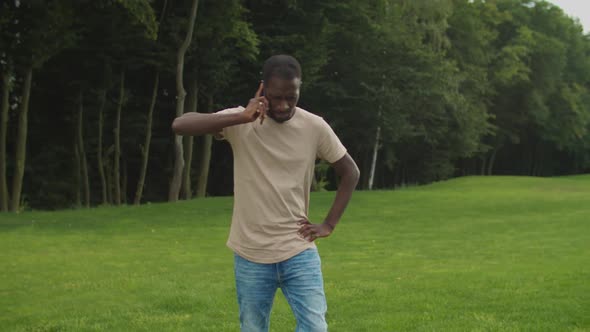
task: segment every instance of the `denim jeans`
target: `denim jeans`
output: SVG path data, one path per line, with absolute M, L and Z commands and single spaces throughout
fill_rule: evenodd
M 235 272 L 237 295 L 240 313 L 240 326 L 242 332 L 265 332 L 269 330 L 270 313 L 277 288 L 281 288 L 295 316 L 297 323 L 296 332 L 306 332 L 327 331 L 325 316 L 327 309 L 326 299 L 324 292 L 320 258 L 316 248 L 308 249 L 285 261 L 272 264 L 262 264 L 249 261 L 235 254 Z

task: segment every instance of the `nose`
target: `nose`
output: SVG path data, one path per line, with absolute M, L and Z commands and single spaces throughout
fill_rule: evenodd
M 279 111 L 286 111 L 290 108 L 289 107 L 288 103 L 284 100 L 280 101 L 280 102 L 278 106 Z

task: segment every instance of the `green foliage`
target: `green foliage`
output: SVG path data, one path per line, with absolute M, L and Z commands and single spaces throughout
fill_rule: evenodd
M 314 173 L 315 181 L 312 188 L 312 191 L 326 191 L 327 187 L 330 183 L 328 179 L 328 172 L 330 168 L 330 164 L 324 161 L 321 161 L 315 164 Z
M 531 30 L 527 27 L 521 27 L 516 32 L 516 36 L 503 47 L 501 49 L 499 54 L 494 62 L 494 79 L 500 87 L 509 87 L 521 83 L 530 81 L 530 76 L 531 70 L 528 66 L 531 51 L 530 49 L 533 43 Z
M 67 0 L 63 0 L 47 2 L 36 0 L 34 1 L 22 1 L 3 3 L 1 8 L 0 21 L 2 28 L 0 45 L 3 51 L 2 57 L 4 63 L 10 63 L 23 66 L 28 66 L 32 64 L 38 69 L 51 58 L 66 48 L 74 45 L 77 39 L 77 34 L 74 28 L 74 2 Z
M 528 157 L 524 163 L 524 174 L 537 174 L 539 168 L 551 163 L 556 156 L 548 151 L 554 150 L 569 151 L 586 139 L 587 116 L 590 110 L 580 102 L 584 95 L 588 93 L 588 78 L 574 73 L 578 71 L 585 73 L 588 56 L 581 53 L 584 48 L 588 47 L 588 42 L 578 24 L 564 14 L 560 8 L 543 1 L 506 1 L 495 2 L 500 20 L 496 21 L 497 38 L 492 42 L 498 55 L 492 59 L 489 74 L 493 94 L 488 94 L 493 127 L 492 135 L 486 137 L 483 141 L 493 147 L 494 155 L 500 149 L 522 149 L 520 153 Z M 541 144 L 545 145 L 544 149 L 539 148 Z M 576 149 L 576 154 L 582 151 Z
M 115 0 L 116 4 L 117 3 L 125 9 L 137 24 L 141 25 L 145 29 L 145 33 L 147 37 L 155 40 L 157 36 L 158 32 L 158 23 L 155 15 L 154 10 L 151 5 L 152 1 L 148 0 Z
M 198 77 L 200 89 L 205 95 L 214 95 L 232 84 L 231 78 L 235 77 L 240 70 L 239 65 L 249 63 L 253 64 L 257 61 L 259 42 L 258 37 L 252 29 L 251 24 L 245 20 L 246 10 L 238 0 L 224 0 L 222 1 L 201 1 L 197 19 L 198 25 L 195 35 L 196 40 L 190 50 L 188 63 L 189 72 Z
M 247 7 L 254 31 L 260 38 L 260 56 L 259 61 L 263 61 L 270 56 L 276 54 L 290 54 L 296 57 L 302 65 L 304 83 L 302 87 L 303 94 L 313 94 L 314 84 L 319 78 L 319 72 L 329 59 L 329 50 L 326 44 L 326 40 L 329 33 L 329 14 L 340 6 L 339 1 L 331 0 L 318 2 L 310 0 L 296 1 L 277 1 L 262 0 L 258 1 L 248 1 Z
M 298 58 L 304 70 L 300 106 L 327 119 L 359 165 L 366 186 L 375 145 L 378 149 L 374 186 L 379 189 L 435 181 L 462 174 L 487 173 L 546 175 L 590 172 L 590 40 L 581 26 L 556 6 L 541 0 L 439 0 L 435 1 L 381 0 L 270 1 L 200 0 L 194 38 L 185 58 L 185 87 L 198 82 L 198 111 L 208 111 L 244 104 L 253 94 L 259 81 L 262 61 L 272 54 L 288 53 Z M 35 68 L 31 105 L 30 137 L 24 191 L 32 208 L 70 207 L 75 187 L 69 177 L 74 168 L 72 150 L 45 149 L 45 145 L 70 146 L 74 124 L 71 118 L 73 89 L 87 90 L 85 127 L 91 188 L 101 190 L 96 168 L 98 92 L 107 91 L 103 148 L 111 145 L 118 76 L 125 69 L 127 102 L 122 114 L 123 158 L 128 164 L 128 187 L 135 187 L 140 156 L 138 138 L 144 135 L 145 112 L 150 102 L 155 70 L 162 74 L 154 113 L 153 146 L 146 183 L 146 200 L 165 200 L 171 156 L 171 124 L 174 104 L 176 53 L 184 38 L 189 0 L 33 1 L 0 3 L 0 67 L 12 77 L 11 107 L 19 106 L 23 67 L 34 62 Z M 215 195 L 231 195 L 231 150 L 222 143 L 214 144 L 209 191 Z M 15 109 L 9 112 L 7 155 L 8 169 L 12 169 L 16 124 Z M 334 179 L 328 176 L 328 187 L 335 187 Z

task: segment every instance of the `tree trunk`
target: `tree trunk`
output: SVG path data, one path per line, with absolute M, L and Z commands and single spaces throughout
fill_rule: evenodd
M 112 164 L 113 162 L 112 154 L 115 147 L 111 145 L 106 151 L 103 159 L 104 163 L 103 162 L 106 178 L 107 198 L 108 204 L 114 204 L 114 181 L 113 177 L 114 177 Z
M 185 136 L 184 139 L 184 153 L 186 157 L 185 166 L 183 172 L 183 179 L 182 190 L 184 199 L 192 199 L 191 173 L 193 156 L 193 148 L 194 136 Z M 198 92 L 198 82 L 196 76 L 192 83 L 191 88 L 188 95 L 188 112 L 197 112 Z
M 102 204 L 108 204 L 109 200 L 107 194 L 108 187 L 107 186 L 107 182 L 105 176 L 104 166 L 103 159 L 103 144 L 102 139 L 103 135 L 104 115 L 104 110 L 106 102 L 106 87 L 101 92 L 99 97 L 100 101 L 99 111 L 98 128 L 98 136 L 97 159 L 97 165 L 100 177 L 102 193 Z
M 398 187 L 400 182 L 400 165 L 398 162 L 395 168 L 394 166 L 393 173 L 393 187 L 394 189 Z
M 491 176 L 493 171 L 493 167 L 494 165 L 497 152 L 497 148 L 492 151 L 492 154 L 488 162 L 487 169 L 487 173 L 485 173 L 489 176 Z
M 528 163 L 525 176 L 526 175 L 529 176 L 533 176 L 535 155 L 535 151 L 533 150 L 531 151 L 529 151 L 528 156 L 529 156 Z
M 533 170 L 533 176 L 542 176 L 543 174 L 543 168 L 542 168 L 544 157 L 544 151 L 542 147 L 542 144 L 538 143 L 535 143 L 535 158 L 533 161 L 534 165 Z
M 148 112 L 145 140 L 144 139 L 144 144 L 141 148 L 142 158 L 141 168 L 134 199 L 134 205 L 140 205 L 145 183 L 145 179 L 147 172 L 147 167 L 149 159 L 149 152 L 151 144 L 153 117 L 153 113 L 157 98 L 157 94 L 159 87 L 159 83 L 160 73 L 159 69 L 156 69 L 154 84 L 150 106 Z M 158 42 L 166 14 L 168 1 L 164 0 L 163 6 L 160 17 L 158 22 L 160 27 L 158 30 L 156 38 L 156 43 Z
M 208 135 L 203 136 L 201 153 L 197 186 L 196 196 L 201 198 L 206 196 L 206 193 L 209 173 L 213 139 L 212 135 L 206 134 Z M 211 113 L 213 112 L 213 99 L 212 95 L 209 95 L 208 100 L 208 112 Z M 315 175 L 314 178 L 315 181 Z
M 159 79 L 160 75 L 159 71 L 156 71 L 150 106 L 148 112 L 146 130 L 144 143 L 141 149 L 142 157 L 142 161 L 139 178 L 135 195 L 134 202 L 135 205 L 139 205 L 141 201 L 147 170 L 152 133 L 153 113 L 155 106 L 157 98 L 157 94 L 159 87 Z
M 177 54 L 177 58 L 176 81 L 177 95 L 176 116 L 179 117 L 184 113 L 184 101 L 186 94 L 183 84 L 183 78 L 184 58 L 186 51 L 191 43 L 196 17 L 198 4 L 199 0 L 193 0 L 193 3 L 187 31 L 186 37 Z M 182 136 L 175 135 L 175 155 L 173 173 L 172 179 L 170 184 L 169 197 L 169 201 L 177 201 L 178 199 L 181 186 L 184 165 L 183 146 Z
M 484 154 L 481 159 L 481 162 L 480 175 L 484 176 L 488 173 L 486 173 L 487 167 L 487 161 L 488 159 L 486 155 Z
M 16 145 L 15 162 L 15 168 L 14 172 L 12 194 L 13 196 L 11 200 L 11 210 L 16 213 L 20 207 L 21 193 L 26 157 L 26 148 L 28 124 L 28 117 L 29 103 L 33 70 L 32 64 L 27 69 L 23 86 L 22 101 L 19 117 L 18 130 L 18 136 Z
M 7 181 L 6 158 L 6 151 L 7 129 L 9 105 L 9 96 L 11 91 L 10 80 L 10 73 L 2 71 L 0 75 L 2 75 L 2 98 L 0 124 L 0 211 L 8 211 L 9 203 L 9 197 Z
M 122 204 L 127 204 L 127 193 L 128 175 L 127 160 L 126 158 L 122 158 L 122 172 L 123 174 L 121 188 L 121 198 Z
M 84 195 L 84 204 L 87 208 L 90 207 L 90 194 L 89 181 L 88 168 L 84 145 L 83 132 L 83 94 L 80 90 L 79 99 L 79 110 L 78 114 L 77 137 L 78 145 L 80 162 L 81 166 L 81 181 L 83 189 Z
M 402 169 L 401 178 L 401 186 L 404 187 L 406 186 L 408 180 L 407 177 L 407 169 L 406 164 L 404 164 Z
M 192 198 L 191 173 L 192 162 L 193 156 L 194 140 L 194 136 L 183 136 L 183 147 L 184 151 L 183 153 L 185 160 L 183 171 L 181 187 L 181 194 L 182 198 L 187 200 Z
M 372 191 L 373 185 L 374 177 L 377 158 L 379 148 L 380 136 L 381 129 L 379 125 L 377 128 L 375 142 L 373 150 L 371 167 L 370 169 L 370 173 L 368 183 L 368 189 Z
M 116 113 L 114 133 L 114 161 L 113 165 L 114 187 L 114 200 L 116 205 L 121 205 L 120 172 L 120 123 L 121 113 L 124 101 L 124 94 L 125 72 L 121 70 L 120 87 L 120 91 L 118 105 Z
M 74 200 L 76 209 L 81 207 L 81 166 L 79 149 L 77 140 L 74 140 L 74 146 L 73 144 L 74 154 L 74 169 L 75 189 L 75 193 L 74 191 L 75 198 Z
M 362 165 L 360 179 L 360 186 L 363 190 L 368 188 L 369 176 L 368 171 L 365 170 L 370 170 L 370 160 L 371 156 L 368 150 L 369 149 L 364 149 L 361 151 L 360 164 Z
M 201 198 L 206 196 L 207 190 L 209 172 L 210 168 L 211 152 L 212 148 L 213 136 L 209 134 L 203 136 L 201 158 L 199 168 L 199 174 L 198 178 L 196 196 Z

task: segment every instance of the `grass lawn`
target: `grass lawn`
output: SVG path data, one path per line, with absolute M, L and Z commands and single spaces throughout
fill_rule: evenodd
M 318 241 L 323 267 L 329 310 L 327 320 L 332 331 L 590 331 L 590 176 L 554 178 L 502 177 L 467 177 L 425 186 L 393 191 L 357 192 L 343 219 L 331 238 Z M 139 207 L 103 208 L 73 211 L 0 214 L 0 331 L 239 331 L 233 274 L 233 255 L 224 244 L 228 233 L 232 206 L 232 198 L 208 198 L 173 204 L 150 204 Z M 287 303 L 279 291 L 271 319 L 271 331 L 293 331 L 295 323 Z M 334 193 L 312 193 L 311 217 L 318 222 L 327 212 Z

